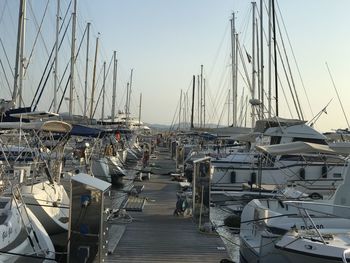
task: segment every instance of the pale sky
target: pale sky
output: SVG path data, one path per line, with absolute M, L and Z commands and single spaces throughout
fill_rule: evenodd
M 91 85 L 96 36 L 100 31 L 100 43 L 97 66 L 97 97 L 102 84 L 101 72 L 103 61 L 109 63 L 114 49 L 117 51 L 118 65 L 117 108 L 123 109 L 126 85 L 129 79 L 130 70 L 134 68 L 131 112 L 135 117 L 138 113 L 139 93 L 143 95 L 142 110 L 142 120 L 148 123 L 171 124 L 178 106 L 181 90 L 188 93 L 188 100 L 191 100 L 191 87 L 192 75 L 200 74 L 200 65 L 204 65 L 207 93 L 206 102 L 207 122 L 217 123 L 221 115 L 221 124 L 227 125 L 227 92 L 231 88 L 230 65 L 230 41 L 229 22 L 232 12 L 236 12 L 236 28 L 243 48 L 251 54 L 251 1 L 235 0 L 94 0 L 78 0 L 78 13 L 77 47 L 81 39 L 86 22 L 92 22 L 90 45 L 89 72 L 89 99 L 91 95 Z M 306 120 L 310 120 L 315 115 L 332 99 L 326 114 L 321 115 L 315 127 L 321 131 L 347 127 L 347 123 L 343 114 L 325 64 L 328 63 L 345 110 L 346 114 L 350 114 L 350 105 L 346 102 L 349 95 L 349 81 L 350 41 L 349 0 L 303 0 L 285 1 L 279 0 L 277 5 L 280 9 L 311 106 L 311 113 L 289 46 L 288 39 L 283 35 L 295 83 Z M 49 53 L 55 40 L 55 23 L 56 1 L 36 0 L 27 5 L 27 34 L 26 53 L 29 57 L 46 4 L 48 9 L 41 29 L 43 33 L 38 38 L 24 84 L 26 105 L 30 104 L 44 68 Z M 0 0 L 0 33 L 10 64 L 14 68 L 18 7 L 19 0 Z M 82 114 L 86 45 L 84 41 L 77 62 L 76 88 L 80 103 L 76 103 L 75 113 Z M 67 36 L 59 53 L 59 66 L 58 75 L 62 75 L 70 56 L 71 29 L 68 27 Z M 52 78 L 48 79 L 48 89 L 37 109 L 47 110 L 52 92 Z M 280 117 L 296 117 L 295 111 L 290 115 L 282 90 L 280 92 Z M 112 82 L 110 74 L 107 80 L 106 113 L 110 115 Z M 0 47 L 0 55 L 11 89 L 13 84 L 4 50 Z M 9 94 L 4 73 L 0 67 L 1 95 L 8 100 Z M 238 101 L 240 106 L 243 89 L 245 98 L 248 94 L 247 85 L 239 79 Z M 62 18 L 69 0 L 61 0 Z M 287 86 L 283 85 L 291 108 L 293 107 Z M 67 111 L 67 101 L 63 101 L 61 111 Z M 100 102 L 95 117 L 100 117 Z M 278 70 L 283 76 L 283 69 L 280 64 Z M 267 80 L 267 63 L 264 73 Z M 278 13 L 281 29 L 283 23 Z M 247 63 L 249 74 L 251 65 Z M 263 52 L 267 54 L 267 46 Z

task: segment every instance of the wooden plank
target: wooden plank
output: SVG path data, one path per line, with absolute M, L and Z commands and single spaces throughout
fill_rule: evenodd
M 216 234 L 204 234 L 198 231 L 198 227 L 194 223 L 191 218 L 186 218 L 182 216 L 174 216 L 173 214 L 177 200 L 176 193 L 178 189 L 178 182 L 171 182 L 171 176 L 154 175 L 150 181 L 144 182 L 145 188 L 142 195 L 148 199 L 142 213 L 130 212 L 133 222 L 127 226 L 124 234 L 119 243 L 115 252 L 108 256 L 105 262 L 113 262 L 117 263 L 126 262 L 189 262 L 193 263 L 220 262 L 220 260 L 229 257 L 222 241 Z
M 117 246 L 125 231 L 126 227 L 125 225 L 111 225 L 109 229 L 109 235 L 108 250 L 108 254 L 112 254 L 115 250 Z

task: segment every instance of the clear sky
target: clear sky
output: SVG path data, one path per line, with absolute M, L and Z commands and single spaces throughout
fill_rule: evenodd
M 117 51 L 118 64 L 117 107 L 122 110 L 125 99 L 126 84 L 129 79 L 130 70 L 134 68 L 131 113 L 138 115 L 139 93 L 143 95 L 142 110 L 142 118 L 144 122 L 167 124 L 171 123 L 179 103 L 180 91 L 187 92 L 187 97 L 190 101 L 192 75 L 200 74 L 200 65 L 204 65 L 204 76 L 206 80 L 207 95 L 206 100 L 207 122 L 227 124 L 227 94 L 230 87 L 230 43 L 229 20 L 233 11 L 236 13 L 236 24 L 242 46 L 251 54 L 251 1 L 231 0 L 78 0 L 78 22 L 77 43 L 81 39 L 86 22 L 92 22 L 90 53 L 90 84 L 91 80 L 96 35 L 100 31 L 100 45 L 97 66 L 97 94 L 102 86 L 101 71 L 103 61 L 109 63 L 113 50 Z M 349 96 L 350 36 L 349 17 L 350 1 L 344 0 L 296 0 L 292 1 L 280 0 L 277 4 L 281 12 L 309 100 L 311 109 L 308 103 L 285 34 L 284 39 L 292 66 L 293 76 L 306 119 L 310 120 L 317 113 L 332 99 L 326 114 L 322 115 L 316 124 L 316 128 L 323 131 L 341 127 L 345 128 L 347 125 L 325 64 L 328 63 L 345 110 L 346 114 L 350 114 L 350 105 L 346 102 Z M 25 100 L 26 104 L 30 103 L 46 61 L 54 39 L 56 1 L 51 0 L 48 4 L 48 14 L 42 27 L 42 37 L 38 38 L 30 69 L 25 82 L 27 86 Z M 10 62 L 14 65 L 14 50 L 17 28 L 18 0 L 0 0 L 0 35 L 7 51 Z M 36 35 L 34 13 L 39 23 L 47 2 L 46 0 L 31 1 L 32 11 L 28 7 L 27 38 L 26 52 L 29 54 Z M 80 102 L 76 107 L 76 113 L 81 113 L 84 79 L 85 43 L 83 43 L 81 52 L 77 61 L 77 92 Z M 288 100 L 283 99 L 283 91 L 280 92 L 280 116 L 285 117 L 296 117 L 295 111 L 289 112 L 287 102 L 293 107 L 287 86 L 283 84 Z M 62 47 L 59 60 L 60 64 L 59 74 L 60 76 L 69 60 L 70 30 Z M 244 104 L 240 97 L 246 98 L 248 90 L 243 80 L 239 80 L 239 105 Z M 111 79 L 110 74 L 107 81 L 107 96 L 106 111 L 110 113 L 111 97 Z M 0 69 L 1 89 L 6 99 L 8 91 L 3 71 Z M 61 9 L 63 13 L 69 2 L 68 0 L 61 0 Z M 7 70 L 4 52 L 0 48 L 0 58 Z M 46 109 L 48 103 L 44 101 L 39 104 L 39 109 Z M 62 112 L 67 110 L 67 101 L 63 101 Z M 46 97 L 52 97 L 52 93 L 45 91 Z M 283 70 L 280 65 L 279 72 L 283 75 Z M 13 82 L 7 73 L 9 82 Z M 247 63 L 248 71 L 252 71 Z M 48 83 L 52 85 L 51 77 Z M 89 83 L 89 98 L 91 87 Z

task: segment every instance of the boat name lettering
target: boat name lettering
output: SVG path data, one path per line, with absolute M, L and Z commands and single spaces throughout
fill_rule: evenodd
M 310 225 L 306 227 L 302 225 L 300 227 L 301 230 L 305 230 L 314 229 L 315 227 L 312 225 Z M 316 230 L 317 229 L 324 229 L 324 225 L 322 224 L 318 225 L 316 225 Z
M 2 238 L 4 242 L 5 238 L 10 237 L 13 231 L 12 227 L 9 227 L 7 233 L 5 230 L 2 234 Z

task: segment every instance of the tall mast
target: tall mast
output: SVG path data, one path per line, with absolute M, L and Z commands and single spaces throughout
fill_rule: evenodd
M 131 83 L 127 82 L 126 93 L 125 109 L 125 115 L 127 118 L 128 105 L 129 91 L 129 84 Z
M 53 112 L 57 113 L 57 91 L 58 73 L 58 51 L 59 33 L 60 15 L 60 0 L 57 0 L 57 4 L 56 21 L 56 30 L 55 49 L 55 61 L 54 80 L 54 93 L 53 108 Z
M 102 107 L 101 118 L 102 122 L 104 120 L 104 116 L 105 102 L 105 89 L 106 73 L 106 62 L 104 62 L 103 67 L 103 78 L 102 95 Z
M 201 111 L 200 107 L 201 109 L 200 104 L 200 77 L 201 76 L 197 75 L 197 88 L 198 92 L 197 99 L 197 108 L 198 114 L 197 112 L 198 116 L 197 115 L 198 119 L 198 124 L 200 128 L 200 117 Z
M 238 125 L 238 104 L 237 100 L 238 86 L 238 42 L 238 33 L 235 33 L 234 40 L 235 38 L 235 65 L 234 69 L 235 81 L 235 93 L 233 96 L 233 102 L 235 109 L 235 122 L 237 127 Z
M 180 90 L 180 99 L 179 114 L 179 119 L 178 128 L 180 131 L 181 125 L 181 118 L 182 104 L 182 90 Z
M 202 128 L 203 122 L 203 65 L 201 65 L 200 83 L 200 128 Z
M 90 111 L 90 120 L 92 120 L 93 116 L 93 111 L 94 97 L 95 87 L 96 71 L 97 55 L 98 51 L 99 35 L 96 39 L 95 54 L 94 64 L 93 71 L 93 76 L 92 87 L 91 94 Z
M 24 54 L 25 50 L 25 37 L 26 17 L 26 1 L 24 1 L 23 4 L 23 10 L 21 34 L 23 36 L 21 36 L 20 55 L 20 59 L 19 78 L 19 91 L 18 89 L 19 94 L 18 99 L 18 103 L 19 107 L 22 107 L 23 95 L 22 97 L 23 89 L 23 80 L 25 64 L 25 59 Z
M 235 13 L 232 13 L 231 26 L 231 59 L 232 79 L 232 86 L 233 106 L 233 127 L 237 126 L 237 69 L 236 71 L 237 66 L 236 61 L 237 61 L 236 57 L 237 53 L 236 47 L 237 49 L 236 40 L 235 19 Z
M 140 126 L 141 123 L 141 113 L 142 99 L 142 93 L 140 93 L 139 109 L 139 113 L 138 120 Z
M 271 42 L 272 36 L 272 25 L 271 21 L 272 13 L 271 15 L 272 4 L 272 0 L 269 0 L 268 11 L 269 22 L 268 25 L 268 115 L 269 119 L 271 116 L 272 106 L 271 102 L 272 90 L 272 84 L 271 86 L 272 78 L 272 73 L 271 69 L 272 61 Z
M 227 101 L 228 109 L 228 117 L 227 115 L 228 119 L 228 124 L 226 125 L 230 126 L 230 91 L 231 91 L 229 88 L 228 93 L 228 97 Z
M 272 7 L 273 25 L 273 30 L 274 48 L 274 65 L 275 63 L 274 71 L 275 77 L 274 75 L 275 81 L 275 94 L 276 112 L 276 116 L 279 116 L 278 99 L 278 84 L 277 65 L 277 51 L 276 32 L 276 20 L 275 7 L 274 0 L 272 0 Z
M 193 129 L 194 127 L 194 110 L 195 94 L 195 75 L 193 75 L 192 85 L 193 83 L 192 92 L 192 100 L 191 115 L 191 124 L 190 128 Z
M 25 0 L 21 0 L 20 3 L 19 8 L 18 29 L 17 36 L 16 55 L 15 65 L 14 80 L 14 87 L 12 97 L 12 101 L 14 104 L 17 103 L 18 90 L 18 86 L 19 68 L 21 62 L 20 55 L 20 50 L 22 39 L 22 32 L 24 16 L 25 8 Z
M 90 27 L 91 23 L 89 21 L 87 24 L 87 36 L 86 57 L 85 74 L 85 81 L 84 98 L 84 111 L 83 115 L 85 119 L 87 116 L 87 103 L 88 85 L 88 75 L 89 55 L 89 51 L 90 33 Z
M 187 126 L 188 121 L 187 123 L 188 109 L 188 92 L 187 92 L 185 93 L 184 94 L 184 104 L 183 117 L 184 129 L 188 127 Z
M 264 107 L 265 109 L 264 100 L 264 66 L 263 41 L 264 37 L 263 32 L 263 0 L 260 0 L 260 64 L 261 62 L 260 69 L 260 78 L 261 96 L 261 108 L 260 112 L 261 114 L 260 118 L 262 119 L 264 116 Z
M 116 51 L 114 51 L 113 54 L 113 66 L 114 64 L 113 71 L 113 88 L 112 103 L 111 120 L 113 123 L 115 119 L 115 112 L 116 94 L 116 90 L 117 72 L 117 66 Z
M 256 18 L 256 32 L 255 30 L 256 36 L 256 62 L 257 68 L 256 72 L 257 80 L 258 98 L 259 103 L 256 107 L 256 114 L 258 119 L 262 118 L 261 117 L 261 96 L 262 96 L 261 92 L 261 88 L 260 69 L 260 52 L 259 47 L 260 49 L 259 37 L 260 39 L 259 32 L 259 28 L 258 21 Z
M 132 90 L 133 72 L 133 69 L 131 69 L 130 78 L 129 92 L 128 94 L 127 109 L 127 113 L 126 111 L 127 116 L 127 120 L 128 118 L 129 120 L 130 110 L 131 94 Z
M 76 16 L 77 4 L 77 0 L 74 0 L 73 10 L 72 17 L 72 33 L 71 48 L 71 52 L 70 71 L 70 84 L 69 103 L 69 115 L 71 116 L 73 115 L 74 95 L 74 86 L 75 82 L 74 78 L 75 64 L 75 43 L 76 39 L 75 35 L 76 31 Z
M 204 94 L 203 101 L 203 126 L 205 129 L 206 119 L 206 80 L 204 77 L 203 82 L 203 96 Z
M 252 12 L 253 16 L 252 27 L 252 67 L 252 98 L 254 101 L 255 97 L 256 84 L 255 77 L 256 73 L 255 64 L 255 38 L 256 20 L 255 16 L 256 14 L 256 3 L 254 2 L 252 2 Z M 254 127 L 255 123 L 255 111 L 254 107 L 255 107 L 252 103 L 252 127 Z

